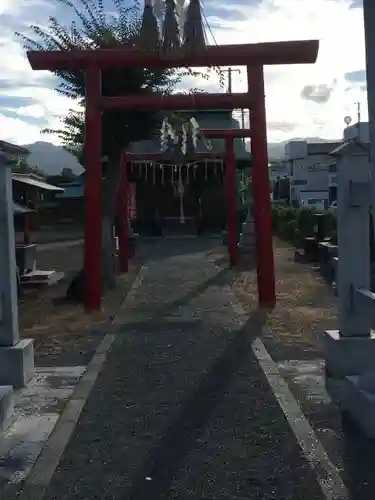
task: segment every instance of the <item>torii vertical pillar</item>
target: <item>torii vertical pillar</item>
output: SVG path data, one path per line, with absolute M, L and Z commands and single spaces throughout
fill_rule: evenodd
M 84 161 L 85 165 L 84 182 L 84 211 L 85 221 L 84 256 L 85 310 L 89 312 L 99 310 L 101 306 L 101 190 L 102 175 L 101 152 L 102 133 L 101 114 L 99 102 L 102 93 L 101 84 L 101 70 L 93 65 L 86 69 L 85 76 L 85 103 L 86 107 L 85 126 L 85 140 Z
M 270 190 L 268 166 L 267 136 L 266 123 L 264 77 L 263 66 L 247 67 L 248 90 L 251 95 L 256 96 L 250 110 L 251 150 L 253 167 L 252 172 L 252 187 L 254 222 L 256 243 L 257 278 L 259 306 L 274 307 L 276 300 L 274 266 L 272 224 L 272 216 L 270 198 Z
M 231 266 L 236 266 L 238 259 L 237 232 L 236 194 L 236 159 L 234 151 L 233 137 L 225 139 L 225 152 L 226 174 L 226 183 L 227 211 L 228 237 L 228 245 L 229 261 Z

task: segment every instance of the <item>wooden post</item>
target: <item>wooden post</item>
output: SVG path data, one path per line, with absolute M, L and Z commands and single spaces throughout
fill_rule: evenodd
M 120 184 L 118 192 L 118 200 L 117 211 L 119 251 L 119 268 L 121 273 L 128 272 L 128 260 L 130 255 L 129 246 L 129 212 L 128 201 L 129 197 L 128 192 L 127 159 L 126 152 L 122 154 L 121 161 Z
M 276 301 L 272 227 L 272 214 L 271 210 L 268 163 L 266 120 L 265 103 L 264 76 L 262 66 L 247 67 L 248 90 L 252 97 L 253 106 L 250 110 L 251 135 L 252 173 L 253 208 L 256 243 L 257 276 L 258 292 L 258 301 L 260 306 L 273 307 Z
M 234 151 L 233 138 L 225 138 L 226 180 L 227 202 L 227 214 L 228 236 L 228 245 L 229 261 L 231 266 L 236 266 L 238 259 L 237 234 L 237 224 L 236 201 L 236 177 L 235 179 L 236 160 Z
M 99 106 L 99 102 L 101 95 L 101 69 L 91 65 L 85 72 L 85 104 L 86 108 L 85 125 L 85 136 L 84 159 L 85 164 L 84 183 L 84 202 L 85 224 L 84 270 L 85 292 L 84 305 L 87 312 L 99 310 L 101 306 L 101 234 L 101 186 L 102 180 L 101 147 L 102 134 L 101 129 L 101 112 Z

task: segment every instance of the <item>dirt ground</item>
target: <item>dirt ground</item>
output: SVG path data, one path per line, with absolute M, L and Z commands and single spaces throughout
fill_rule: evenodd
M 53 244 L 39 247 L 37 255 L 37 268 L 45 270 L 54 270 L 65 273 L 66 277 L 56 285 L 32 290 L 25 290 L 19 310 L 20 330 L 22 338 L 33 338 L 35 343 L 35 360 L 37 365 L 84 365 L 88 363 L 104 335 L 109 331 L 111 323 L 119 307 L 123 301 L 135 278 L 139 268 L 138 261 L 131 262 L 128 273 L 118 277 L 118 287 L 104 296 L 100 313 L 85 314 L 82 305 L 69 303 L 61 300 L 64 296 L 72 275 L 81 269 L 83 257 L 83 244 Z
M 23 302 L 20 306 L 20 328 L 22 337 L 35 338 L 36 356 L 36 364 L 85 364 L 89 361 L 97 346 L 110 327 L 111 322 L 134 280 L 147 249 L 137 252 L 137 260 L 131 263 L 129 273 L 120 277 L 117 289 L 103 297 L 103 311 L 90 315 L 84 314 L 81 305 L 63 303 L 60 298 L 64 296 L 71 276 L 82 267 L 83 247 L 81 243 L 58 243 L 38 246 L 37 263 L 40 269 L 53 269 L 66 274 L 66 279 L 55 286 L 25 293 Z M 307 358 L 317 358 L 322 356 L 322 339 L 324 330 L 337 328 L 337 309 L 336 300 L 331 288 L 312 265 L 294 262 L 294 249 L 285 243 L 275 238 L 275 255 L 277 298 L 276 307 L 267 313 L 267 321 L 260 334 L 275 360 L 288 359 L 301 359 L 301 354 Z M 239 265 L 229 276 L 230 284 L 246 310 L 250 313 L 256 307 L 257 299 L 256 272 L 248 265 Z M 210 253 L 210 257 L 221 267 L 227 267 L 226 248 L 217 245 Z
M 301 354 L 307 358 L 318 358 L 322 356 L 322 342 L 324 330 L 337 328 L 337 301 L 330 286 L 324 281 L 313 264 L 294 262 L 294 248 L 275 238 L 274 243 L 274 250 L 276 274 L 277 303 L 274 309 L 268 312 L 267 321 L 260 335 L 273 356 L 276 360 L 287 359 L 301 359 Z M 252 311 L 257 305 L 257 295 L 256 271 L 248 265 L 240 264 L 233 272 L 231 285 L 247 311 Z M 218 247 L 212 252 L 211 256 L 219 266 L 226 266 L 226 248 Z

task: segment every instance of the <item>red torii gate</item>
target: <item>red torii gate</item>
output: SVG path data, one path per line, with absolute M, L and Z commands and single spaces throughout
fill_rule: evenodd
M 254 220 L 257 236 L 265 233 L 269 236 L 262 236 L 267 244 L 266 255 L 271 256 L 258 262 L 258 274 L 265 277 L 273 268 L 273 257 L 268 177 L 268 167 L 263 65 L 314 63 L 317 57 L 319 45 L 317 40 L 277 42 L 254 44 L 210 46 L 196 53 L 187 54 L 182 51 L 166 57 L 157 52 L 131 47 L 111 49 L 56 51 L 30 51 L 26 54 L 33 70 L 50 70 L 85 71 L 86 120 L 85 125 L 85 247 L 85 309 L 91 311 L 99 309 L 101 304 L 101 183 L 102 179 L 101 152 L 101 114 L 104 109 L 119 107 L 127 109 L 144 109 L 153 110 L 210 108 L 225 109 L 250 108 L 253 131 L 252 135 L 253 173 L 259 171 L 253 180 L 253 190 L 258 193 L 254 203 Z M 101 70 L 120 67 L 149 68 L 174 68 L 187 66 L 192 67 L 223 66 L 247 66 L 248 78 L 248 92 L 243 94 L 210 94 L 162 96 L 158 94 L 110 97 L 102 96 L 101 77 Z M 275 302 L 274 286 L 258 290 L 259 304 L 265 306 L 273 306 Z M 261 252 L 257 241 L 257 256 Z

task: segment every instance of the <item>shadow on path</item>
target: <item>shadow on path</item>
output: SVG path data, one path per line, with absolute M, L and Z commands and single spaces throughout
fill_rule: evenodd
M 251 344 L 255 337 L 259 335 L 267 319 L 267 310 L 257 310 L 253 314 L 238 332 L 223 355 L 217 361 L 209 372 L 200 382 L 193 394 L 186 400 L 172 425 L 168 428 L 156 448 L 152 450 L 147 460 L 140 465 L 139 472 L 132 480 L 132 487 L 128 497 L 132 500 L 144 500 L 148 499 L 159 500 L 168 492 L 175 474 L 180 468 L 181 461 L 195 445 L 197 439 L 202 432 L 216 407 L 220 404 L 222 398 L 234 375 L 249 355 Z M 145 481 L 148 476 L 153 481 Z
M 221 269 L 218 273 L 202 283 L 192 290 L 183 296 L 173 301 L 169 302 L 161 307 L 152 315 L 152 319 L 158 320 L 170 314 L 175 310 L 182 307 L 188 305 L 192 301 L 204 293 L 209 287 L 214 286 L 224 286 L 229 284 L 230 274 L 229 276 L 230 269 Z

